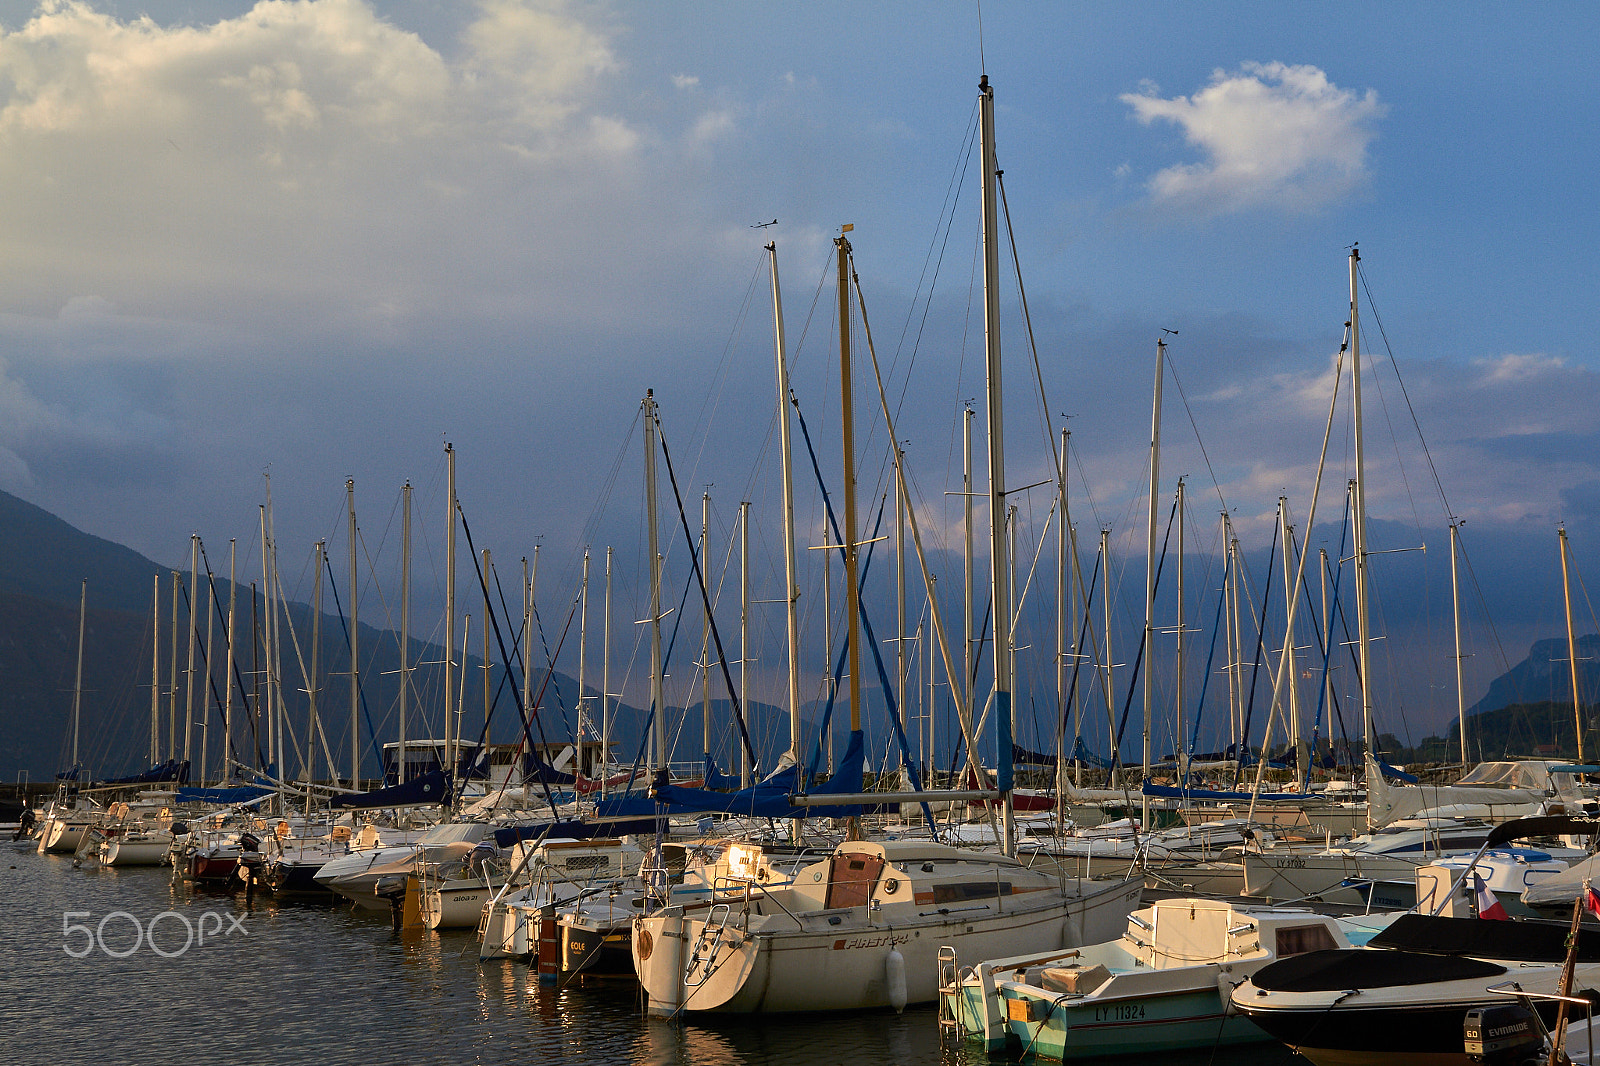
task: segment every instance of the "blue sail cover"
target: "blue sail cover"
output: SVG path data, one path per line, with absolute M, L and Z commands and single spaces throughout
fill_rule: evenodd
M 1387 779 L 1410 784 L 1418 784 L 1418 777 L 1401 770 L 1389 764 L 1380 757 L 1375 759 L 1383 776 Z
M 178 803 L 202 803 L 232 805 L 249 802 L 273 794 L 275 789 L 263 786 L 238 786 L 230 788 L 182 788 L 178 790 L 176 798 Z
M 730 775 L 723 774 L 717 766 L 712 755 L 707 753 L 705 757 L 705 764 L 703 776 L 705 789 L 716 791 L 730 791 L 738 788 L 741 779 Z
M 858 805 L 795 807 L 789 801 L 798 786 L 798 767 L 790 764 L 751 788 L 731 793 L 721 793 L 669 785 L 656 788 L 653 797 L 671 814 L 715 812 L 747 816 L 788 819 L 814 817 L 848 817 L 862 814 L 863 808 Z M 812 790 L 810 796 L 861 793 L 864 768 L 864 739 L 862 731 L 851 732 L 849 743 L 836 772 L 828 782 Z
M 117 785 L 148 784 L 175 781 L 181 783 L 188 782 L 190 766 L 188 761 L 169 760 L 139 774 L 124 778 L 108 779 L 99 783 L 105 785 Z
M 539 783 L 569 786 L 576 784 L 576 777 L 572 774 L 558 770 L 530 752 L 524 758 L 523 780 L 525 785 Z
M 355 795 L 336 795 L 330 798 L 330 806 L 334 808 L 369 809 L 430 804 L 449 804 L 451 796 L 448 779 L 442 770 L 436 770 L 404 783 Z

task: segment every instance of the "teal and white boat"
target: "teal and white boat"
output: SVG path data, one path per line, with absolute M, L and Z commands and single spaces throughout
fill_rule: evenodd
M 1116 940 L 1082 948 L 985 961 L 964 972 L 945 955 L 948 972 L 941 971 L 941 1014 L 992 1052 L 1010 1049 L 1031 1057 L 1065 1060 L 1270 1040 L 1268 1035 L 1230 1007 L 1231 990 L 1268 962 L 1309 951 L 1362 945 L 1389 922 L 1391 914 L 1338 919 L 1301 908 L 1238 905 L 1221 900 L 1194 898 L 1163 900 L 1130 914 L 1126 932 Z

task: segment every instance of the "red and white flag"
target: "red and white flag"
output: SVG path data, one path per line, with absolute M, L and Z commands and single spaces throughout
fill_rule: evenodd
M 1584 901 L 1585 909 L 1598 918 L 1600 918 L 1600 892 L 1597 892 L 1595 888 L 1586 883 L 1585 888 L 1585 897 Z
M 1473 875 L 1476 898 L 1476 906 L 1479 918 L 1494 920 L 1510 920 L 1508 914 L 1496 896 L 1489 888 L 1481 875 L 1473 870 Z

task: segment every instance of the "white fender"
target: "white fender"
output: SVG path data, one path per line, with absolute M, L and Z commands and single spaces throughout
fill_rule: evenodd
M 891 949 L 885 960 L 885 969 L 886 983 L 890 1004 L 897 1012 L 903 1012 L 908 1000 L 904 958 L 898 950 Z

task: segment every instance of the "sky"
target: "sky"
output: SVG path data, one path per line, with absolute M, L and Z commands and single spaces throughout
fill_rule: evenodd
M 1051 441 L 1069 415 L 1080 539 L 1111 527 L 1122 598 L 1139 611 L 1154 347 L 1168 341 L 1161 498 L 1186 474 L 1196 553 L 1214 552 L 1224 508 L 1255 556 L 1265 556 L 1279 495 L 1306 521 L 1348 303 L 1348 248 L 1362 249 L 1370 510 L 1394 554 L 1374 563 L 1392 692 L 1418 734 L 1454 714 L 1446 526 L 1459 518 L 1477 582 L 1469 701 L 1535 638 L 1561 632 L 1556 524 L 1567 523 L 1580 578 L 1600 536 L 1596 249 L 1600 78 L 1586 48 L 1600 29 L 1593 5 L 1397 4 L 1160 3 L 597 4 L 502 0 L 462 3 L 0 0 L 0 486 L 91 532 L 179 566 L 198 532 L 215 567 L 233 538 L 249 558 L 268 486 L 284 582 L 306 599 L 311 543 L 344 553 L 345 479 L 353 477 L 373 589 L 364 621 L 395 609 L 400 485 L 413 483 L 424 601 L 439 594 L 445 442 L 455 445 L 463 512 L 505 580 L 539 546 L 539 596 L 556 623 L 574 596 L 583 548 L 617 551 L 619 633 L 641 615 L 640 398 L 653 388 L 690 519 L 710 492 L 715 564 L 727 574 L 738 502 L 751 500 L 759 587 L 771 595 L 778 524 L 768 241 L 776 241 L 794 383 L 829 478 L 840 468 L 832 240 L 845 223 L 923 523 L 957 587 L 961 406 L 984 397 L 974 126 L 978 76 L 995 85 L 998 155 L 1032 340 L 1007 266 L 1004 320 L 1008 479 L 1019 487 L 1050 478 Z M 1353 456 L 1347 409 L 1336 417 L 1313 545 L 1334 550 Z M 857 363 L 863 494 L 883 493 L 886 445 L 868 367 Z M 1048 490 L 1015 489 L 1030 561 L 1052 506 Z M 808 640 L 820 637 L 820 553 L 805 553 Z M 802 540 L 821 542 L 817 493 L 802 479 Z M 781 616 L 766 608 L 760 634 L 781 633 Z M 629 681 L 643 677 L 631 631 Z

